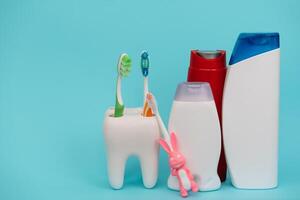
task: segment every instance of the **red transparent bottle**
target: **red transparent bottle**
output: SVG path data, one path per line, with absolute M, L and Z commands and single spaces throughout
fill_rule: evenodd
M 187 81 L 192 82 L 208 82 L 211 86 L 218 113 L 220 124 L 222 130 L 222 105 L 223 91 L 226 74 L 226 51 L 222 50 L 210 51 L 191 50 L 190 64 L 188 74 Z M 223 133 L 222 135 L 222 145 L 220 157 L 218 167 L 218 174 L 222 182 L 226 180 L 226 173 L 227 169 L 224 151 L 223 144 Z

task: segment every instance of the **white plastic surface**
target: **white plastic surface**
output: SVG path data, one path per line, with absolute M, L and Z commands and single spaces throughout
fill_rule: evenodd
M 170 132 L 174 131 L 176 134 L 180 151 L 186 158 L 187 166 L 192 173 L 199 187 L 199 191 L 206 191 L 215 190 L 220 187 L 220 180 L 217 173 L 217 169 L 221 147 L 221 134 L 217 111 L 213 100 L 208 101 L 188 102 L 178 101 L 174 100 L 170 116 L 169 125 L 169 130 Z M 168 186 L 170 189 L 179 190 L 177 178 L 169 175 Z
M 231 66 L 228 70 L 225 85 L 223 100 L 223 129 L 225 153 L 232 183 L 235 187 L 243 189 L 265 189 L 272 188 L 277 186 L 278 140 L 278 120 L 279 98 L 279 76 L 280 50 L 276 49 L 242 61 Z
M 120 189 L 123 185 L 125 164 L 130 155 L 135 155 L 139 157 L 141 166 L 144 186 L 147 188 L 152 188 L 156 184 L 158 172 L 159 145 L 158 141 L 160 137 L 160 131 L 155 117 L 142 117 L 142 108 L 126 108 L 123 117 L 113 117 L 114 109 L 108 109 L 105 115 L 104 126 L 104 131 L 107 154 L 108 170 L 109 181 L 111 186 L 115 189 Z M 134 174 L 129 175 L 134 177 Z

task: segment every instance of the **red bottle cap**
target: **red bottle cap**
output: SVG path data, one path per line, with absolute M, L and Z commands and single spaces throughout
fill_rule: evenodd
M 226 51 L 223 50 L 209 51 L 192 50 L 191 52 L 190 63 L 190 68 L 197 69 L 221 69 L 226 68 Z

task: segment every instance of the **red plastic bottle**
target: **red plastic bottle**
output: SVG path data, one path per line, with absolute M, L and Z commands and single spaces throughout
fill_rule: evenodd
M 222 130 L 222 103 L 223 91 L 226 74 L 226 51 L 221 50 L 213 51 L 206 51 L 192 50 L 191 52 L 190 63 L 187 81 L 192 82 L 206 82 L 210 83 L 212 90 L 220 122 L 221 128 Z M 226 180 L 226 173 L 227 169 L 224 151 L 223 144 L 223 135 L 222 137 L 222 144 L 220 157 L 218 167 L 218 174 L 222 182 Z

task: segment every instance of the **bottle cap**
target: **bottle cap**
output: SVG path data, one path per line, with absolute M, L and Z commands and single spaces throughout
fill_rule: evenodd
M 238 38 L 237 40 L 230 59 L 229 65 L 231 65 L 249 58 L 269 51 L 276 49 L 280 47 L 279 40 L 279 33 L 241 33 Z
M 226 51 L 222 50 L 215 50 L 211 51 L 203 50 L 193 50 L 191 51 L 190 64 L 190 68 L 197 69 L 222 69 L 226 67 Z
M 213 101 L 213 97 L 210 85 L 208 84 L 210 83 L 202 82 L 184 82 L 179 84 L 178 84 L 176 92 L 175 97 L 174 99 L 177 101 L 190 102 L 209 101 Z

